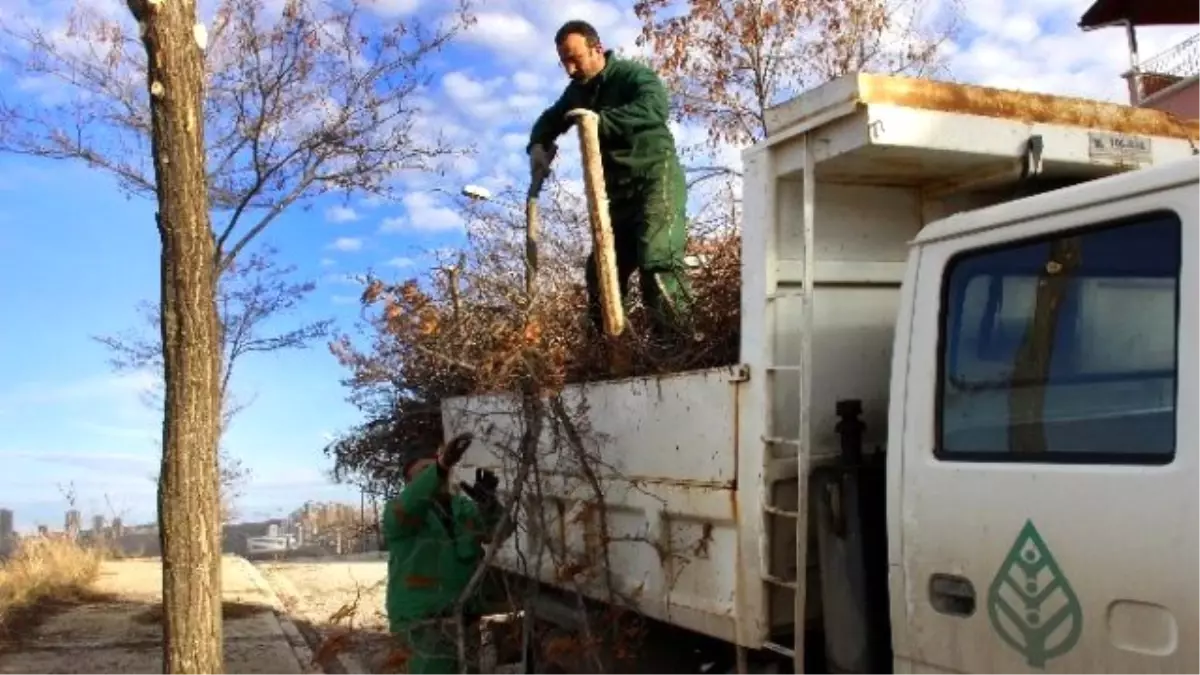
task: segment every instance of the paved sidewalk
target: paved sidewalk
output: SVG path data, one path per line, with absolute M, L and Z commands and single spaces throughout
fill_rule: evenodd
M 97 598 L 49 618 L 30 638 L 12 646 L 0 645 L 0 673 L 161 673 L 161 565 L 157 559 L 107 561 L 93 590 Z M 225 659 L 227 673 L 314 673 L 309 652 L 290 621 L 282 613 L 279 601 L 253 565 L 240 557 L 226 556 L 223 560 Z

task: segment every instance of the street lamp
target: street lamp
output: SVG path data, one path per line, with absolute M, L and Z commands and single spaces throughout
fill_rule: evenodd
M 465 186 L 461 190 L 461 194 L 470 199 L 480 201 L 486 201 L 491 199 L 491 195 L 490 191 L 483 187 L 476 185 L 470 184 Z

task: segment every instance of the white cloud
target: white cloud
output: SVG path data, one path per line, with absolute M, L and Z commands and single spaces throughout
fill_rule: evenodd
M 534 94 L 514 94 L 507 97 L 505 101 L 510 108 L 524 117 L 528 119 L 530 123 L 547 107 L 549 106 L 550 102 L 546 97 Z
M 367 0 L 367 4 L 375 14 L 387 18 L 396 18 L 410 15 L 416 11 L 420 4 L 420 0 Z
M 1084 32 L 1075 24 L 1094 0 L 965 0 L 962 17 L 966 29 L 951 51 L 949 65 L 955 79 L 980 85 L 1128 103 L 1127 85 L 1120 76 L 1130 67 L 1124 30 L 1117 27 Z M 1144 59 L 1177 44 L 1197 31 L 1190 27 L 1147 27 L 1138 29 L 1140 51 Z
M 475 176 L 479 173 L 479 162 L 474 157 L 464 156 L 455 157 L 450 163 L 450 167 L 454 170 L 459 177 L 465 180 L 469 179 Z
M 519 151 L 523 152 L 529 140 L 529 133 L 509 133 L 502 136 L 501 141 L 501 145 L 509 151 Z
M 321 267 L 328 267 L 336 265 L 336 261 L 330 258 L 322 258 L 319 262 Z
M 348 237 L 339 237 L 330 244 L 329 248 L 343 252 L 353 252 L 361 250 L 363 243 L 361 238 Z
M 492 11 L 478 13 L 474 24 L 462 36 L 462 41 L 491 49 L 499 55 L 509 54 L 515 56 L 526 51 L 542 37 L 533 23 L 519 13 Z
M 55 384 L 40 382 L 33 382 L 17 386 L 0 396 L 0 407 L 7 408 L 11 405 L 40 405 L 99 400 L 110 400 L 116 397 L 136 397 L 153 391 L 159 385 L 159 379 L 156 373 L 148 370 L 139 370 L 127 373 L 89 377 L 75 381 Z
M 487 97 L 493 88 L 482 82 L 473 79 L 468 75 L 460 71 L 453 71 L 443 76 L 442 81 L 443 89 L 450 98 L 456 102 L 473 102 Z
M 359 216 L 354 209 L 343 205 L 335 205 L 326 210 L 325 217 L 327 221 L 335 223 L 343 223 L 358 220 Z
M 404 269 L 412 266 L 416 263 L 412 258 L 404 256 L 399 256 L 391 259 L 385 263 L 389 266 Z
M 381 223 L 379 231 L 382 233 L 390 233 L 399 232 L 405 230 L 407 226 L 407 218 L 400 216 L 386 217 Z
M 513 74 L 512 79 L 513 84 L 518 91 L 523 92 L 535 92 L 539 91 L 547 85 L 547 81 L 545 77 L 536 73 L 527 71 L 519 71 Z
M 460 231 L 465 225 L 463 217 L 456 211 L 440 204 L 430 192 L 413 191 L 406 194 L 401 200 L 406 212 L 404 217 L 390 217 L 381 222 L 380 233 L 392 233 L 404 231 L 442 232 Z
M 484 121 L 500 127 L 509 121 L 509 111 L 504 97 L 500 96 L 504 83 L 504 78 L 500 77 L 485 81 L 475 79 L 463 71 L 453 71 L 442 77 L 442 91 L 458 109 L 478 121 Z M 473 136 L 478 137 L 478 129 Z

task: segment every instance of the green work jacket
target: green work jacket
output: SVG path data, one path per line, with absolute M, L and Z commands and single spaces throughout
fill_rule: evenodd
M 557 101 L 539 116 L 532 128 L 529 145 L 540 144 L 546 147 L 554 145 L 557 138 L 571 127 L 571 122 L 564 117 L 571 109 L 584 108 L 597 113 L 599 138 L 605 178 L 610 200 L 620 199 L 634 190 L 633 181 L 657 169 L 666 161 L 677 161 L 675 140 L 667 124 L 669 117 L 669 98 L 666 88 L 655 72 L 646 66 L 631 60 L 616 57 L 609 50 L 604 69 L 587 83 L 571 82 Z
M 387 503 L 382 519 L 382 532 L 389 553 L 386 604 L 390 627 L 395 631 L 414 621 L 432 618 L 449 613 L 483 557 L 482 543 L 492 528 L 494 517 L 485 518 L 473 500 L 463 495 L 452 495 L 448 501 L 449 511 L 436 498 L 442 478 L 441 468 L 431 465 L 414 477 L 398 496 Z M 473 602 L 467 606 L 468 611 L 474 609 Z

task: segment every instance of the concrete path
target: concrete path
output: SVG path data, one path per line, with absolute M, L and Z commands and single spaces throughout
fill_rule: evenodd
M 14 645 L 0 646 L 0 673 L 161 673 L 161 565 L 157 559 L 106 561 L 94 590 L 94 598 L 46 619 L 31 635 Z M 253 565 L 243 558 L 228 556 L 223 559 L 225 659 L 227 673 L 302 673 L 321 672 L 313 667 L 311 653 L 280 605 L 280 601 Z

